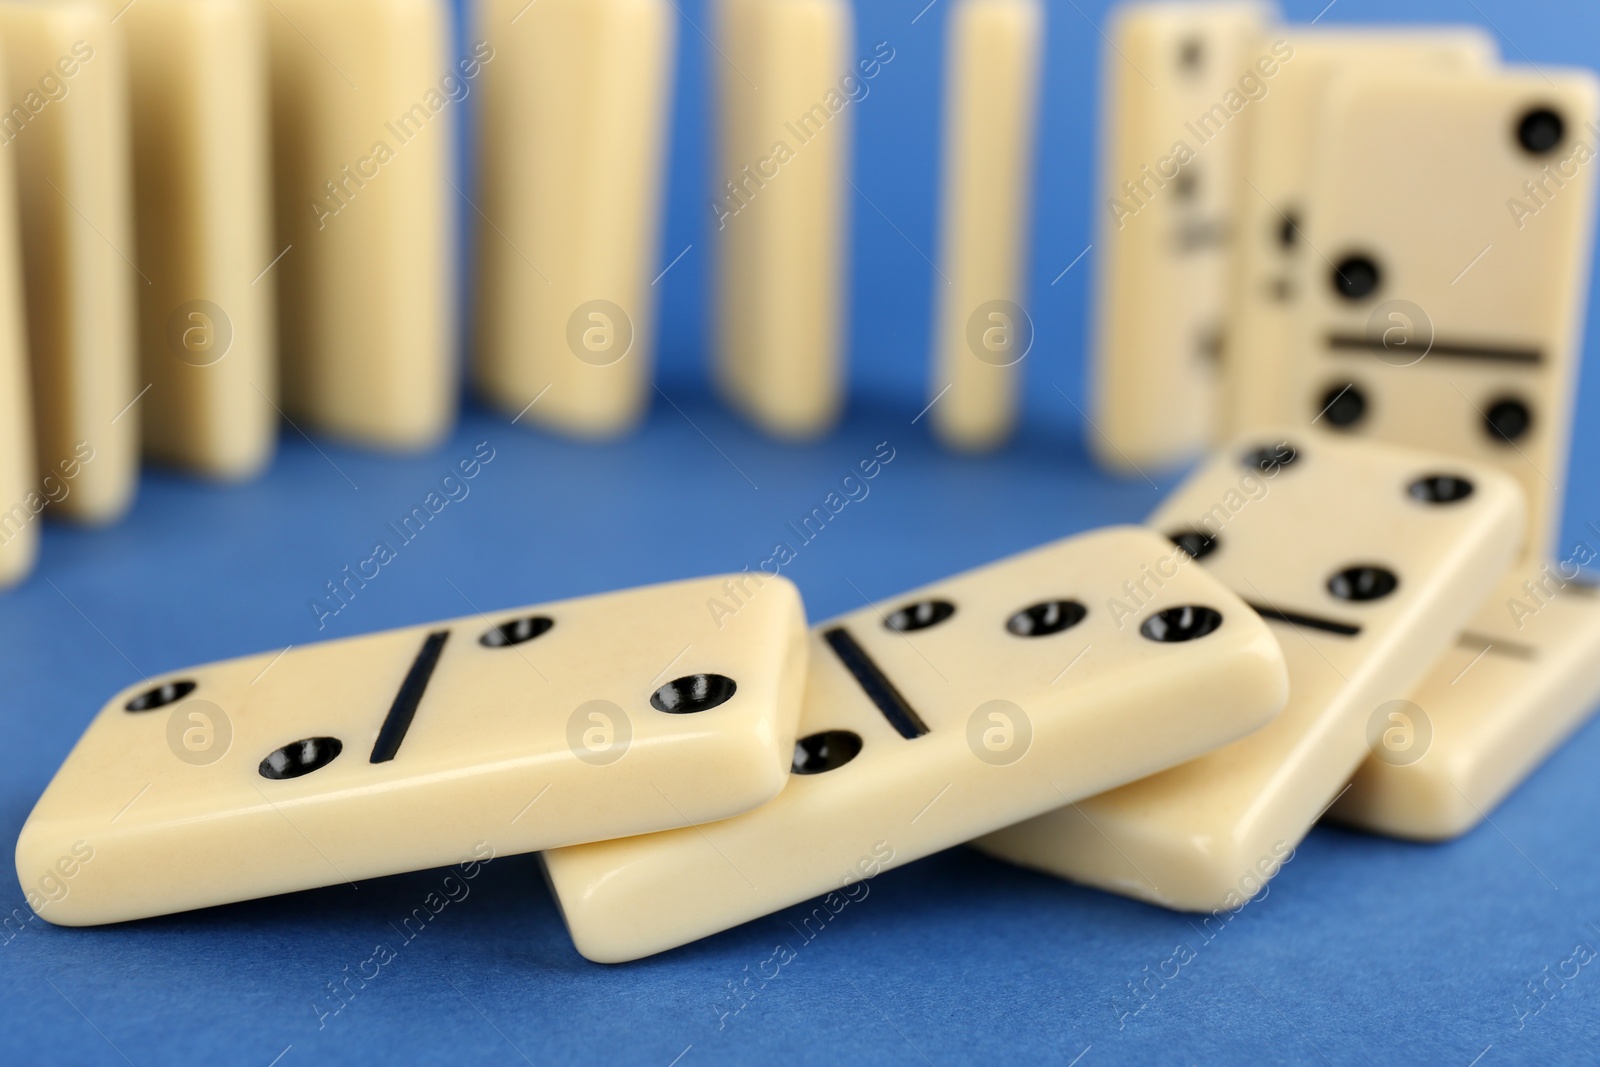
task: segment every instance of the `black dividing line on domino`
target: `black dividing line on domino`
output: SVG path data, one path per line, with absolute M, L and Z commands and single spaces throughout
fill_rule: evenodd
M 1458 646 L 1477 649 L 1480 653 L 1491 653 L 1506 657 L 1522 660 L 1533 660 L 1538 657 L 1534 648 L 1530 646 L 1487 636 L 1470 631 L 1463 631 L 1458 640 Z
M 442 629 L 429 634 L 417 655 L 386 717 L 371 754 L 370 762 L 375 764 L 390 761 L 395 758 L 414 718 L 450 632 Z
M 1445 358 L 1456 358 L 1527 365 L 1537 365 L 1543 362 L 1543 353 L 1537 349 L 1480 345 L 1436 341 L 1425 348 L 1424 354 Z M 1380 337 L 1375 338 L 1360 334 L 1332 333 L 1327 338 L 1328 348 L 1337 351 L 1361 351 L 1396 352 L 1396 348 Z
M 1268 606 L 1246 601 L 1247 605 L 1264 619 L 1273 620 L 1337 635 L 1354 637 L 1360 634 L 1361 626 L 1305 614 L 1282 611 Z
M 843 627 L 834 627 L 824 632 L 823 637 L 845 667 L 895 730 L 907 739 L 913 739 L 929 733 L 927 726 L 894 685 L 853 637 Z

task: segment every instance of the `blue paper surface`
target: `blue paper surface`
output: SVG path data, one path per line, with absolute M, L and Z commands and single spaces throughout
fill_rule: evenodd
M 450 872 L 422 872 L 108 928 L 61 929 L 27 918 L 0 929 L 0 1063 L 560 1063 L 927 1062 L 1444 1063 L 1593 1062 L 1600 1029 L 1600 968 L 1574 961 L 1600 940 L 1600 862 L 1593 829 L 1600 810 L 1600 727 L 1590 725 L 1464 840 L 1436 847 L 1404 844 L 1330 828 L 1316 829 L 1267 893 L 1227 922 L 1211 924 L 1008 867 L 963 848 L 886 873 L 808 941 L 799 906 L 648 961 L 602 968 L 576 956 L 531 857 L 498 857 L 412 938 L 404 923 Z M 710 398 L 705 371 L 711 214 L 706 120 L 710 21 L 702 3 L 681 3 L 678 91 L 663 266 L 692 246 L 662 279 L 661 393 L 639 435 L 601 446 L 561 441 L 470 406 L 449 442 L 424 456 L 379 456 L 285 430 L 279 457 L 263 480 L 230 488 L 149 470 L 128 520 L 101 531 L 50 526 L 37 574 L 0 599 L 1 838 L 13 841 L 34 801 L 102 701 L 139 677 L 225 657 L 497 608 L 757 565 L 783 540 L 798 549 L 789 568 L 817 619 L 1081 529 L 1142 519 L 1182 472 L 1119 480 L 1091 466 L 1083 442 L 1085 305 L 1094 252 L 1061 274 L 1089 242 L 1102 1 L 1051 4 L 1032 275 L 1038 343 L 1026 362 L 1027 420 L 1016 443 L 985 459 L 954 457 L 929 441 L 924 406 L 945 1 L 868 2 L 859 14 L 859 52 L 887 39 L 896 52 L 858 108 L 850 415 L 825 441 L 787 446 L 761 437 Z M 1487 0 L 1392 3 L 1337 0 L 1322 21 L 1460 21 L 1493 27 L 1509 60 L 1593 65 L 1600 60 L 1600 14 L 1591 6 Z M 455 501 L 320 630 L 310 601 L 483 441 L 496 457 Z M 1600 546 L 1600 391 L 1593 338 L 1581 395 L 1564 539 Z M 885 440 L 895 460 L 809 544 L 788 529 Z M 382 944 L 394 955 L 366 984 L 350 979 Z M 0 908 L 26 916 L 21 889 L 6 878 Z M 1320 1 L 1287 5 L 1298 22 L 1319 14 Z

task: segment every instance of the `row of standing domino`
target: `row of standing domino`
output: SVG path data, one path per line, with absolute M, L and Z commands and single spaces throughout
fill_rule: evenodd
M 478 391 L 524 423 L 591 438 L 625 431 L 637 421 L 651 391 L 652 293 L 676 20 L 669 0 L 488 0 L 471 6 L 468 42 L 454 54 L 448 0 L 140 0 L 136 2 L 0 2 L 0 82 L 10 103 L 0 122 L 0 394 L 0 584 L 20 580 L 34 563 L 40 515 L 94 524 L 116 520 L 132 502 L 141 455 L 216 479 L 250 478 L 270 461 L 281 416 L 295 428 L 384 449 L 427 448 L 447 431 L 457 409 L 455 235 L 459 214 L 478 228 L 471 367 Z M 723 368 L 730 384 L 754 366 L 767 379 L 792 358 L 838 360 L 838 197 L 848 127 L 838 77 L 854 92 L 894 57 L 890 48 L 858 62 L 845 58 L 851 11 L 843 1 L 718 0 L 719 51 L 764 83 L 757 110 L 754 83 L 741 81 L 722 101 L 725 158 L 743 157 L 746 137 L 800 137 L 805 150 L 755 208 L 744 209 L 725 246 L 723 303 L 750 312 L 762 338 L 727 335 L 726 349 L 764 346 Z M 473 188 L 453 173 L 455 132 L 471 101 L 479 117 Z M 820 210 L 786 251 L 755 235 Z M 812 411 L 807 428 L 818 431 L 832 414 Z
M 123 513 L 135 490 L 138 452 L 221 478 L 250 476 L 268 461 L 279 422 L 383 447 L 423 447 L 446 431 L 455 411 L 452 204 L 464 203 L 479 231 L 471 368 L 479 391 L 519 421 L 590 437 L 625 431 L 650 395 L 653 273 L 673 35 L 666 0 L 485 0 L 455 62 L 441 0 L 253 3 L 30 4 L 0 3 L 0 38 L 14 106 L 0 118 L 0 202 L 19 205 L 0 222 L 0 582 L 21 578 L 34 558 L 39 514 L 100 523 Z M 1120 8 L 1108 33 L 1091 440 L 1111 467 L 1176 462 L 1222 436 L 1270 423 L 1307 421 L 1487 459 L 1514 471 L 1531 499 L 1534 546 L 1548 546 L 1564 474 L 1591 236 L 1596 107 L 1592 75 L 1497 66 L 1493 41 L 1472 29 L 1324 30 L 1276 25 L 1264 3 L 1137 3 Z M 718 0 L 715 231 L 718 378 L 729 399 L 769 431 L 795 437 L 826 430 L 840 407 L 850 106 L 895 55 L 886 43 L 853 60 L 846 0 Z M 950 6 L 942 231 L 929 420 L 951 445 L 977 449 L 1001 442 L 1014 422 L 1020 363 L 1033 343 L 1022 287 L 1043 16 L 1038 0 L 967 0 Z M 452 129 L 470 97 L 480 108 L 475 190 L 451 175 Z

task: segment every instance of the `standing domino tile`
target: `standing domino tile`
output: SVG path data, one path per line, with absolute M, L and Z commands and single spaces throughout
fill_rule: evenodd
M 667 0 L 539 0 L 491 0 L 484 9 L 482 169 L 483 191 L 478 242 L 480 267 L 476 378 L 492 401 L 516 415 L 570 433 L 593 436 L 623 432 L 639 421 L 650 392 L 655 317 L 651 282 L 657 267 L 659 201 L 664 183 L 662 157 L 670 103 L 674 16 Z
M 243 478 L 258 472 L 271 459 L 277 428 L 277 377 L 274 273 L 265 269 L 273 258 L 266 56 L 261 19 L 272 12 L 251 0 L 141 0 L 123 10 L 131 97 L 135 219 L 140 267 L 150 283 L 139 287 L 140 372 L 149 389 L 140 407 L 146 454 L 216 478 Z
M 1406 703 L 1398 703 L 1368 729 L 1372 752 L 1329 817 L 1380 833 L 1421 840 L 1444 840 L 1472 829 L 1593 712 L 1600 701 L 1600 596 L 1594 587 L 1563 576 L 1552 567 L 1538 574 L 1513 572 Z
M 1374 439 L 1434 448 L 1498 466 L 1519 479 L 1529 500 L 1530 522 L 1524 566 L 1536 570 L 1552 547 L 1562 495 L 1593 228 L 1597 98 L 1595 76 L 1546 68 L 1437 74 L 1346 71 L 1330 87 L 1321 125 L 1324 148 L 1306 215 L 1306 242 L 1322 255 L 1304 257 L 1304 341 L 1288 419 L 1310 421 Z
M 14 153 L 0 149 L 0 255 L 0 588 L 20 582 L 31 570 L 37 555 L 40 514 L 60 491 L 59 476 L 41 484 L 37 479 L 21 270 L 21 246 L 17 225 Z M 10 93 L 4 58 L 0 55 L 0 86 Z M 0 142 L 8 142 L 16 133 L 0 120 Z
M 125 74 L 120 31 L 97 0 L 59 0 L 49 3 L 6 0 L 0 4 L 0 32 L 8 75 L 9 109 L 3 117 L 4 140 L 15 160 L 34 415 L 36 478 L 71 487 L 49 510 L 53 516 L 94 523 L 113 521 L 129 507 L 136 487 L 139 415 L 136 407 L 134 287 L 146 284 L 138 271 L 132 230 Z
M 991 835 L 977 846 L 1000 858 L 1169 907 L 1202 912 L 1240 906 L 1277 871 L 1367 754 L 1366 725 L 1383 703 L 1410 692 L 1510 564 L 1524 530 L 1524 501 L 1515 480 L 1491 467 L 1429 453 L 1360 442 L 1287 440 L 1276 433 L 1219 453 L 1163 504 L 1150 521 L 1274 624 L 1288 665 L 1291 698 L 1283 714 L 1263 730 L 1187 764 Z
M 1102 119 L 1102 213 L 1094 254 L 1098 259 L 1098 296 L 1093 354 L 1096 416 L 1090 442 L 1100 460 L 1115 469 L 1174 463 L 1211 445 L 1214 435 L 1229 256 L 1251 111 L 1281 67 L 1293 61 L 1292 47 L 1266 38 L 1270 9 L 1259 3 L 1157 3 L 1132 4 L 1119 10 L 1104 58 L 1107 108 Z
M 1286 682 L 1281 654 L 1261 618 L 1198 567 L 1176 566 L 1172 545 L 1147 529 L 1116 528 L 1070 538 L 907 594 L 889 608 L 868 607 L 815 628 L 792 781 L 776 799 L 755 811 L 725 821 L 544 853 L 545 869 L 579 952 L 597 962 L 621 962 L 678 946 L 946 848 L 1024 817 L 1192 757 L 1259 726 L 1284 705 Z M 1119 606 L 1122 582 L 1166 565 L 1173 575 L 1143 607 Z
M 442 0 L 274 0 L 264 12 L 269 47 L 277 240 L 278 329 L 283 403 L 289 415 L 330 433 L 366 444 L 400 448 L 426 447 L 445 434 L 456 409 L 453 360 L 455 317 L 453 192 L 449 176 L 455 114 L 466 94 L 460 71 L 451 61 L 448 5 Z
M 1314 177 L 1321 105 L 1330 82 L 1343 70 L 1486 69 L 1497 59 L 1493 40 L 1475 28 L 1428 30 L 1304 30 L 1288 35 L 1294 58 L 1281 66 L 1268 96 L 1255 104 L 1239 209 L 1239 232 L 1232 275 L 1226 350 L 1222 363 L 1221 424 L 1233 436 L 1298 417 L 1289 394 L 1296 348 L 1301 342 L 1299 321 L 1304 301 L 1298 287 L 1301 257 L 1316 258 L 1316 251 L 1305 246 L 1301 230 Z
M 809 649 L 799 595 L 787 580 L 736 575 L 680 582 L 324 643 L 198 667 L 129 688 L 106 705 L 60 769 L 24 826 L 16 851 L 22 886 L 35 887 L 61 856 L 92 850 L 68 897 L 49 905 L 41 916 L 65 926 L 114 922 L 452 863 L 486 846 L 496 854 L 522 852 L 732 816 L 770 799 L 786 784 Z M 719 619 L 707 604 L 732 594 L 738 610 Z
M 718 65 L 718 147 L 713 198 L 716 254 L 716 370 L 719 387 L 732 404 L 769 432 L 794 439 L 823 433 L 836 419 L 841 405 L 847 230 L 846 180 L 851 108 L 839 80 L 854 73 L 848 51 L 853 35 L 853 17 L 847 0 L 717 0 L 717 35 L 724 61 Z
M 952 8 L 948 49 L 941 269 L 935 281 L 935 366 L 931 389 L 933 426 L 943 440 L 957 448 L 976 450 L 997 446 L 1010 434 L 1014 421 L 1020 364 L 1034 341 L 1031 320 L 1022 306 L 1039 66 L 1045 15 L 1041 0 L 966 0 Z

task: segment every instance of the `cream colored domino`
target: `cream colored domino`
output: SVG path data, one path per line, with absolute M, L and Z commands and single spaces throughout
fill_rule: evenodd
M 134 404 L 143 385 L 135 381 L 135 286 L 144 286 L 137 264 L 131 215 L 131 178 L 121 35 L 108 10 L 93 0 L 59 0 L 49 3 L 6 0 L 0 4 L 0 36 L 9 76 L 5 114 L 0 117 L 0 138 L 15 160 L 34 412 L 36 479 L 69 485 L 70 490 L 50 506 L 50 515 L 92 523 L 114 521 L 128 508 L 136 489 L 140 416 Z
M 265 270 L 277 251 L 272 242 L 267 66 L 261 18 L 276 16 L 253 0 L 141 0 L 123 10 L 120 20 L 127 44 L 133 144 L 135 221 L 140 267 L 149 282 L 138 287 L 140 371 L 150 389 L 141 402 L 145 454 L 210 476 L 234 479 L 254 475 L 271 459 L 278 422 L 274 272 Z
M 852 106 L 839 81 L 852 74 L 853 15 L 847 0 L 718 0 L 716 34 L 723 61 L 717 64 L 718 121 L 713 200 L 714 223 L 717 381 L 728 401 L 768 432 L 793 439 L 821 434 L 835 422 L 842 403 L 848 216 L 846 195 Z
M 1288 665 L 1291 698 L 1282 715 L 1257 733 L 1181 766 L 1002 831 L 976 843 L 993 856 L 1179 910 L 1206 911 L 1237 907 L 1250 898 L 1287 858 L 1368 752 L 1364 733 L 1375 708 L 1414 688 L 1513 559 L 1524 525 L 1524 500 L 1515 480 L 1490 466 L 1386 445 L 1332 440 L 1298 431 L 1290 439 L 1278 432 L 1227 448 L 1199 469 L 1149 520 L 1271 621 Z M 1136 605 L 1150 588 L 1130 587 Z
M 1310 30 L 1287 34 L 1293 57 L 1282 65 L 1266 97 L 1255 103 L 1244 174 L 1247 185 L 1239 206 L 1239 234 L 1231 277 L 1226 351 L 1222 362 L 1221 423 L 1230 434 L 1239 434 L 1298 417 L 1290 396 L 1294 352 L 1302 340 L 1298 327 L 1300 258 L 1316 256 L 1301 237 L 1321 129 L 1318 119 L 1321 102 L 1331 80 L 1344 70 L 1486 69 L 1497 60 L 1493 39 L 1476 28 Z
M 1407 702 L 1399 702 L 1374 717 L 1367 734 L 1372 751 L 1329 817 L 1380 833 L 1421 840 L 1443 840 L 1473 829 L 1595 710 L 1600 701 L 1600 598 L 1595 588 L 1564 577 L 1553 566 L 1540 573 L 1518 570 L 1507 578 Z
M 455 407 L 455 192 L 450 175 L 454 122 L 471 85 L 450 58 L 449 8 L 445 0 L 273 0 L 263 12 L 269 49 L 277 244 L 278 329 L 283 407 L 302 424 L 357 442 L 392 448 L 421 448 L 436 442 L 453 422 Z
M 931 391 L 933 428 L 946 443 L 964 450 L 980 450 L 1002 444 L 1014 425 L 1020 363 L 1033 343 L 1033 326 L 1025 309 L 1024 284 L 1040 56 L 1046 15 L 1041 0 L 964 0 L 952 9 L 948 41 L 941 270 L 935 281 L 935 364 Z
M 1105 107 L 1102 120 L 1100 221 L 1093 254 L 1098 260 L 1092 366 L 1095 417 L 1089 441 L 1101 463 L 1119 469 L 1175 463 L 1209 446 L 1214 438 L 1228 267 L 1253 100 L 1293 55 L 1286 42 L 1267 38 L 1271 9 L 1263 3 L 1155 3 L 1129 4 L 1119 8 L 1104 57 Z
M 636 425 L 650 395 L 655 321 L 652 278 L 656 274 L 664 144 L 671 98 L 675 16 L 667 0 L 539 0 L 490 0 L 481 16 L 492 61 L 483 62 L 482 195 L 478 244 L 480 269 L 475 374 L 491 401 L 531 422 L 581 436 L 615 435 Z
M 37 556 L 40 514 L 67 488 L 55 471 L 42 484 L 37 478 L 21 264 L 22 253 L 16 213 L 15 154 L 0 149 L 0 588 L 20 582 L 31 571 Z M 0 53 L 0 85 L 9 91 L 5 57 Z
M 133 685 L 104 707 L 42 796 L 20 835 L 16 864 L 24 888 L 37 886 L 64 856 L 93 853 L 72 880 L 70 895 L 44 906 L 41 916 L 65 926 L 114 922 L 457 862 L 464 856 L 520 852 L 728 817 L 774 797 L 786 782 L 809 652 L 800 598 L 787 580 L 734 576 L 685 581 L 295 648 L 195 668 Z
M 1074 536 L 822 624 L 813 631 L 810 670 L 792 781 L 775 801 L 733 820 L 544 853 L 545 869 L 579 952 L 596 962 L 619 962 L 663 951 L 957 844 L 1002 825 L 1186 759 L 1257 728 L 1279 710 L 1287 693 L 1278 645 L 1258 616 L 1198 567 L 1180 568 L 1147 605 L 1120 613 L 1121 584 L 1172 558 L 1174 547 L 1150 531 L 1125 527 Z
M 1546 69 L 1447 73 L 1346 71 L 1330 87 L 1321 125 L 1323 149 L 1306 216 L 1306 243 L 1321 254 L 1304 258 L 1304 339 L 1290 418 L 1332 426 L 1368 438 L 1435 448 L 1499 466 L 1521 481 L 1531 509 L 1525 560 L 1536 569 L 1552 549 L 1565 474 L 1592 238 L 1599 89 L 1593 74 Z

